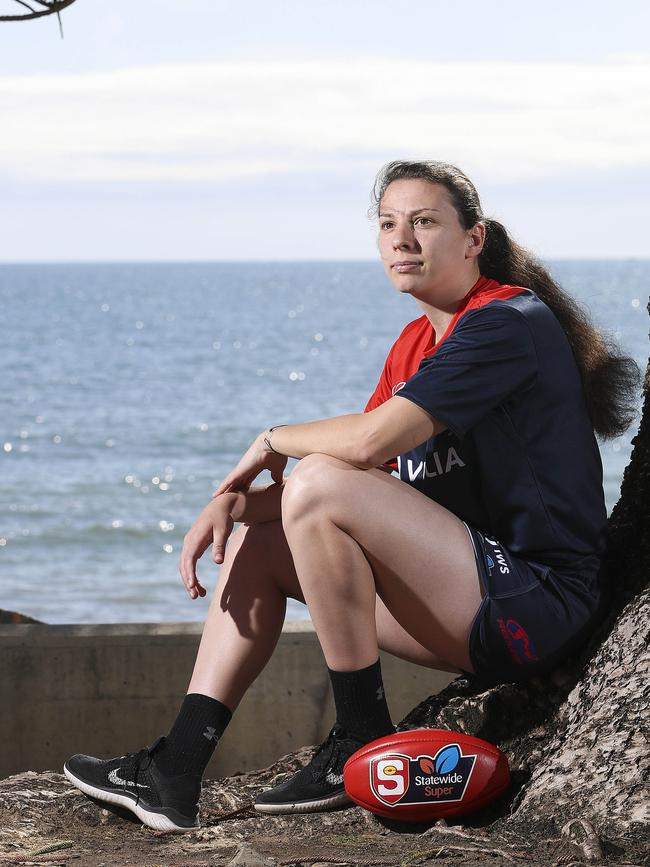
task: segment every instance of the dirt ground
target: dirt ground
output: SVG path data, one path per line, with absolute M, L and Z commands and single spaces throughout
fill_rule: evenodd
M 75 865 L 93 867 L 184 867 L 226 867 L 329 867 L 335 865 L 385 865 L 392 867 L 441 864 L 445 867 L 526 864 L 554 867 L 573 867 L 590 864 L 582 847 L 559 835 L 554 828 L 513 829 L 504 817 L 509 808 L 507 801 L 495 807 L 490 815 L 483 814 L 472 821 L 463 820 L 463 824 L 411 825 L 380 822 L 370 813 L 356 806 L 329 813 L 274 817 L 257 814 L 249 807 L 253 794 L 304 763 L 311 753 L 303 750 L 262 771 L 205 783 L 201 803 L 201 829 L 185 834 L 160 834 L 144 827 L 127 811 L 109 811 L 71 786 L 62 774 L 28 772 L 0 781 L 0 864 Z M 640 851 L 633 840 L 605 841 L 605 864 L 650 866 L 650 853 Z

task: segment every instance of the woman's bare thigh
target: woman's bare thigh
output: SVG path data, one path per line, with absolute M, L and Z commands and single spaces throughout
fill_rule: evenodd
M 304 603 L 304 599 L 281 520 L 261 524 L 240 526 L 231 539 L 230 554 L 224 565 L 230 566 L 237 553 L 241 558 L 241 546 L 248 547 L 246 569 L 249 576 L 251 567 L 256 563 L 270 569 L 274 582 L 287 598 L 291 598 Z M 376 617 L 378 642 L 381 649 L 391 654 L 419 665 L 444 670 L 457 670 L 414 639 L 394 617 L 381 599 L 377 596 Z M 228 600 L 230 593 L 227 580 L 222 603 Z
M 445 661 L 455 667 L 471 669 L 468 646 L 471 626 L 481 602 L 481 592 L 473 548 L 466 527 L 458 517 L 414 488 L 380 470 L 361 470 L 337 459 L 324 455 L 312 455 L 303 459 L 294 470 L 283 496 L 292 495 L 295 507 L 301 507 L 304 514 L 330 521 L 357 542 L 370 566 L 374 577 L 376 590 L 386 610 L 378 608 L 377 626 L 380 644 L 395 654 L 431 666 L 434 660 Z

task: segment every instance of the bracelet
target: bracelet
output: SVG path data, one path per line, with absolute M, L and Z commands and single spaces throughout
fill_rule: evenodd
M 264 436 L 264 442 L 268 449 L 276 454 L 281 454 L 278 452 L 276 452 L 271 443 L 270 439 L 272 434 L 274 430 L 280 427 L 287 426 L 286 424 L 281 424 L 271 427 L 268 431 L 268 435 Z

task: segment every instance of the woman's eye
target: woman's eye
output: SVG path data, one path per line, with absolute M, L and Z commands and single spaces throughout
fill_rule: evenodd
M 422 217 L 420 217 L 415 220 L 415 225 L 419 225 L 421 226 L 428 225 L 432 222 L 430 218 Z
M 393 223 L 389 221 L 384 221 L 380 223 L 380 228 L 383 230 L 387 230 L 393 228 Z

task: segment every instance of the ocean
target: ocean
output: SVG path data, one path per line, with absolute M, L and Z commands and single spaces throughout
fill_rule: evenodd
M 421 314 L 413 300 L 396 294 L 377 263 L 357 262 L 241 264 L 224 263 L 0 265 L 0 467 L 0 606 L 53 624 L 204 620 L 208 601 L 188 599 L 176 568 L 184 535 L 222 477 L 230 470 L 256 434 L 266 426 L 361 411 L 375 386 L 387 351 L 405 323 Z M 551 271 L 644 369 L 648 354 L 646 306 L 650 281 L 650 261 L 551 261 Z M 635 426 L 624 437 L 601 444 L 608 509 L 615 505 Z M 198 566 L 204 581 L 211 587 L 217 570 L 207 554 Z M 307 618 L 305 606 L 290 602 L 288 618 Z

